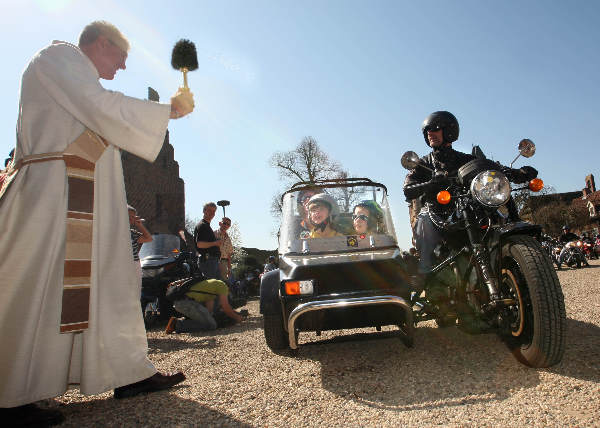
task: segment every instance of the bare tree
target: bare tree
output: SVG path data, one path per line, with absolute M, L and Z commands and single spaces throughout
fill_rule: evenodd
M 331 189 L 332 195 L 337 199 L 340 206 L 341 210 L 345 212 L 349 212 L 351 206 L 355 205 L 355 203 L 359 202 L 360 192 L 354 187 L 342 187 L 338 188 Z M 335 177 L 337 179 L 346 179 L 350 177 L 348 171 L 341 170 Z
M 293 150 L 285 152 L 275 152 L 270 159 L 270 165 L 278 170 L 280 178 L 292 184 L 298 181 L 314 182 L 321 179 L 331 179 L 341 172 L 341 168 L 340 164 L 330 158 L 326 153 L 322 151 L 317 142 L 313 137 L 307 136 Z
M 307 136 L 292 150 L 284 152 L 275 152 L 271 157 L 269 161 L 269 165 L 277 169 L 280 177 L 286 186 L 290 186 L 298 181 L 313 182 L 320 180 L 337 178 L 344 173 L 340 164 L 332 159 L 320 148 L 318 143 L 313 137 Z M 271 205 L 271 212 L 274 217 L 278 218 L 282 210 L 280 195 L 281 191 L 273 197 Z

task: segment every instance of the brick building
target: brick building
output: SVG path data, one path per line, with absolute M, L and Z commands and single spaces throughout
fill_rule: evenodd
M 577 233 L 584 231 L 590 231 L 597 234 L 600 227 L 600 191 L 596 190 L 594 176 L 590 173 L 585 179 L 585 187 L 579 191 L 567 192 L 533 196 L 530 197 L 529 205 L 531 209 L 535 210 L 547 205 L 563 203 L 582 211 L 590 213 L 588 219 L 583 227 L 575 227 L 573 231 Z
M 174 148 L 169 142 L 169 132 L 167 131 L 162 149 L 153 164 L 132 154 L 123 151 L 121 155 L 122 159 L 125 185 L 128 203 L 136 208 L 139 216 L 146 220 L 145 225 L 151 233 L 168 233 L 175 234 L 185 226 L 185 198 L 184 181 L 180 178 L 178 162 L 174 158 Z M 148 99 L 158 101 L 158 94 L 152 88 L 148 88 Z

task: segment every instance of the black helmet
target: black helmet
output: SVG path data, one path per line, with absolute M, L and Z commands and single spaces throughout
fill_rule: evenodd
M 425 141 L 429 147 L 429 143 L 427 137 L 427 131 L 429 130 L 433 131 L 441 129 L 443 130 L 443 140 L 444 144 L 451 143 L 457 140 L 459 135 L 459 125 L 455 116 L 451 113 L 447 111 L 437 111 L 430 114 L 425 120 L 422 125 L 422 130 Z
M 570 229 L 567 225 L 563 225 L 562 228 L 563 232 L 565 230 L 570 230 Z

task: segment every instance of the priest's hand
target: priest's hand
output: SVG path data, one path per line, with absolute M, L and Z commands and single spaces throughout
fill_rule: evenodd
M 187 89 L 179 88 L 175 95 L 171 98 L 171 108 L 170 119 L 176 119 L 185 116 L 193 111 L 194 105 L 193 94 Z

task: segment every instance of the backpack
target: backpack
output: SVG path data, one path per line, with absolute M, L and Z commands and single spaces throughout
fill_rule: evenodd
M 169 300 L 173 302 L 186 298 L 186 293 L 190 292 L 190 288 L 194 285 L 207 279 L 202 273 L 198 273 L 193 275 L 193 276 L 171 282 L 167 287 L 165 294 L 165 297 Z M 198 293 L 215 295 L 217 294 L 212 293 L 197 291 L 192 291 Z

